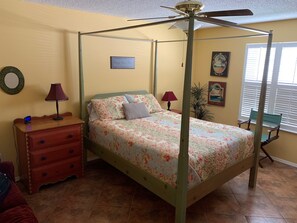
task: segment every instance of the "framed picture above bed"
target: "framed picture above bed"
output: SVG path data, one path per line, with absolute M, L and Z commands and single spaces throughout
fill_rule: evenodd
M 226 82 L 221 82 L 209 81 L 209 83 L 208 88 L 209 86 L 208 93 L 208 104 L 220 106 L 225 106 L 226 88 Z
M 110 59 L 110 68 L 113 69 L 135 69 L 135 57 L 129 57 L 115 56 L 111 56 Z
M 211 68 L 210 75 L 213 76 L 227 77 L 228 75 L 228 70 L 230 58 L 230 52 L 212 52 L 211 64 Z

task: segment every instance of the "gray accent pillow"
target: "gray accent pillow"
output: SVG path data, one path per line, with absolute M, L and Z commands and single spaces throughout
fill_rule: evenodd
M 149 117 L 150 115 L 144 103 L 143 102 L 141 103 L 125 103 L 123 104 L 124 112 L 126 119 L 129 120 L 141 118 Z

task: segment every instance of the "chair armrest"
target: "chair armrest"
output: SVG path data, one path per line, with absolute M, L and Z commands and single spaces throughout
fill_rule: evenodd
M 272 139 L 271 138 L 271 134 L 273 131 L 277 131 L 274 137 L 278 138 L 276 137 L 278 137 L 278 133 L 280 126 L 278 125 L 279 126 L 271 127 L 266 127 L 268 128 L 267 133 L 268 131 L 268 140 Z
M 247 124 L 249 120 L 238 120 L 238 127 L 241 127 L 242 124 Z
M 12 162 L 6 161 L 4 162 L 0 162 L 0 172 L 5 173 L 9 179 L 13 181 L 14 182 L 15 182 L 14 167 Z
M 279 126 L 274 126 L 276 127 L 267 127 L 270 128 L 266 131 L 269 133 L 270 133 L 279 129 Z

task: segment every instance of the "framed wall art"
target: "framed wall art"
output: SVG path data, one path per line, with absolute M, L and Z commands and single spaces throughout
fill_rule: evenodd
M 24 87 L 25 81 L 24 77 L 22 73 L 18 68 L 11 66 L 5 66 L 0 72 L 0 88 L 6 93 L 12 95 L 19 93 Z
M 228 70 L 230 58 L 230 52 L 212 52 L 211 67 L 210 75 L 213 76 L 227 77 L 228 75 Z
M 110 59 L 110 68 L 113 69 L 135 69 L 135 57 L 129 57 L 115 56 L 111 56 Z
M 220 106 L 225 106 L 226 88 L 226 82 L 222 82 L 210 81 L 209 82 L 208 88 L 209 86 L 208 93 L 208 104 Z

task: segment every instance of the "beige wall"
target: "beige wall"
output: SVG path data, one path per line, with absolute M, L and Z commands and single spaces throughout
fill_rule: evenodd
M 267 37 L 262 38 L 249 38 L 217 40 L 199 41 L 195 42 L 194 78 L 194 83 L 206 84 L 210 81 L 221 81 L 227 83 L 226 98 L 226 103 L 225 107 L 211 106 L 208 108 L 214 113 L 215 121 L 220 123 L 224 123 L 232 125 L 236 125 L 238 119 L 241 90 L 245 51 L 245 47 L 247 43 L 254 43 L 267 42 Z M 297 33 L 296 26 L 297 20 L 286 20 L 288 21 L 283 21 L 245 25 L 254 28 L 268 31 L 273 29 L 273 42 L 284 42 L 297 41 Z M 297 135 L 287 132 L 281 131 L 279 140 L 276 141 L 267 146 L 272 155 L 281 159 L 297 164 L 297 148 L 296 150 Z M 227 51 L 231 52 L 229 73 L 227 78 L 210 76 L 210 69 L 211 55 L 212 51 Z M 196 31 L 196 38 L 220 37 L 233 35 L 254 34 L 248 32 L 240 31 L 229 28 L 210 28 Z
M 49 90 L 51 83 L 61 82 L 65 93 L 69 96 L 69 100 L 60 103 L 60 112 L 71 111 L 77 116 L 79 112 L 78 54 L 77 39 L 77 31 L 83 32 L 113 28 L 130 25 L 134 25 L 121 18 L 77 11 L 30 3 L 19 0 L 1 0 L 0 5 L 0 68 L 7 66 L 15 66 L 21 70 L 25 78 L 25 87 L 19 94 L 9 95 L 0 90 L 0 106 L 1 110 L 0 123 L 0 135 L 1 143 L 0 152 L 5 160 L 11 160 L 16 163 L 17 156 L 14 143 L 12 123 L 15 118 L 21 118 L 28 115 L 35 116 L 49 115 L 55 113 L 55 104 L 44 100 Z M 144 89 L 150 91 L 152 87 L 151 81 L 152 67 L 152 47 L 151 43 L 116 40 L 94 37 L 83 37 L 83 56 L 84 64 L 86 97 L 90 98 L 93 94 L 97 93 Z M 181 98 L 180 84 L 183 79 L 183 69 L 180 65 L 182 60 L 183 44 L 163 44 L 159 49 L 159 75 L 158 100 L 166 90 L 174 90 L 179 98 Z M 177 30 L 168 30 L 168 26 L 159 26 L 112 34 L 115 35 L 139 38 L 163 40 L 184 38 L 184 34 Z M 136 60 L 136 70 L 109 70 L 109 56 L 134 56 Z M 180 108 L 180 100 L 172 105 Z M 166 108 L 166 103 L 162 102 L 162 106 Z M 165 72 L 168 68 L 171 73 Z

